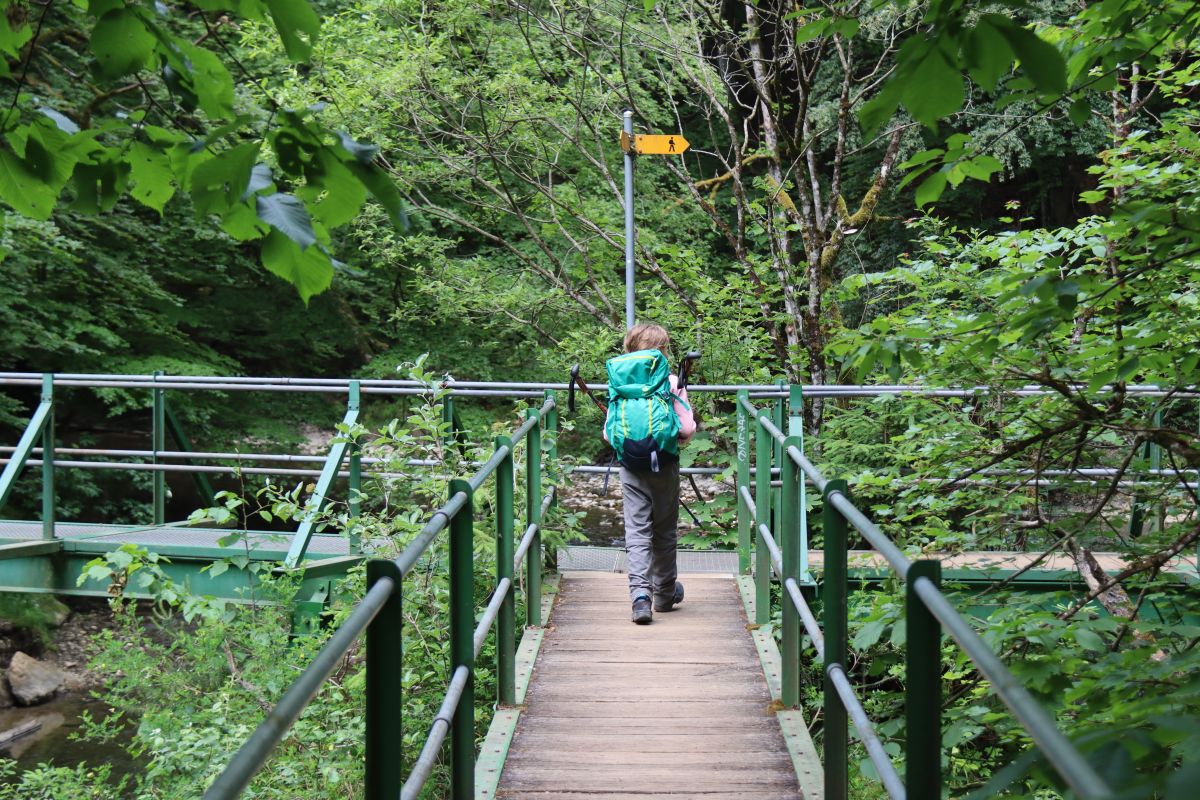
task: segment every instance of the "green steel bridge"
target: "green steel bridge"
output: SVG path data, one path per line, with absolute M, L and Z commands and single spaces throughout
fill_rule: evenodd
M 41 519 L 0 521 L 0 590 L 104 596 L 110 586 L 87 578 L 84 564 L 130 543 L 169 558 L 163 570 L 191 591 L 241 602 L 254 578 L 252 569 L 206 570 L 202 567 L 235 554 L 301 575 L 295 618 L 298 626 L 314 626 L 348 568 L 366 560 L 368 592 L 204 794 L 209 800 L 239 796 L 358 637 L 366 638 L 365 793 L 367 798 L 418 798 L 449 740 L 450 794 L 456 800 L 499 797 L 578 798 L 782 797 L 844 799 L 848 794 L 850 733 L 862 744 L 889 798 L 939 798 L 943 780 L 940 722 L 943 636 L 948 636 L 964 651 L 1067 786 L 1080 798 L 1112 798 L 1112 790 L 976 632 L 967 618 L 988 608 L 957 608 L 941 583 L 985 583 L 1003 579 L 1033 592 L 1066 587 L 1088 592 L 1069 559 L 1038 560 L 1026 553 L 976 553 L 912 561 L 852 502 L 846 481 L 827 478 L 805 455 L 801 418 L 804 397 L 919 393 L 968 397 L 978 389 L 933 390 L 916 387 L 694 386 L 689 391 L 733 394 L 737 411 L 738 549 L 726 562 L 680 553 L 688 600 L 649 627 L 630 626 L 623 576 L 574 570 L 546 574 L 541 535 L 556 502 L 558 393 L 566 384 L 455 382 L 442 402 L 443 419 L 452 430 L 457 397 L 525 398 L 525 420 L 511 435 L 496 437 L 491 456 L 470 476 L 448 481 L 447 498 L 399 557 L 376 558 L 353 532 L 321 532 L 322 511 L 344 479 L 350 519 L 358 517 L 362 482 L 375 465 L 352 437 L 337 437 L 317 469 L 297 467 L 314 457 L 196 452 L 166 401 L 168 391 L 297 391 L 347 396 L 342 431 L 358 422 L 365 395 L 423 395 L 431 388 L 415 381 L 0 373 L 0 386 L 41 390 L 31 421 L 16 445 L 1 449 L 0 508 L 25 470 L 41 467 Z M 449 537 L 451 676 L 419 759 L 407 766 L 402 762 L 402 583 L 438 537 Z M 858 587 L 890 578 L 902 580 L 906 599 L 905 681 L 906 735 L 901 760 L 887 753 L 848 675 L 847 595 Z M 207 475 L 231 471 L 315 479 L 297 531 L 246 531 L 231 545 L 228 529 L 165 520 L 168 472 L 189 472 L 203 496 L 213 494 Z M 56 447 L 55 389 L 60 388 L 146 390 L 153 421 L 148 451 Z M 99 524 L 58 520 L 54 476 L 59 469 L 126 469 L 152 472 L 151 518 L 140 524 Z M 487 607 L 475 608 L 475 512 L 486 495 L 495 513 L 496 569 Z M 818 756 L 799 706 L 805 637 L 822 672 L 824 748 Z M 498 696 L 477 698 L 472 675 L 485 640 L 495 635 Z M 1167 567 L 1183 586 L 1196 585 L 1197 560 L 1179 557 Z M 480 702 L 497 708 L 489 731 L 476 731 L 473 712 Z M 820 516 L 824 548 L 808 550 L 809 518 Z M 772 633 L 772 582 L 778 586 L 781 644 Z M 1115 556 L 1100 554 L 1099 563 L 1112 574 L 1125 567 Z M 1110 474 L 1099 469 L 1075 471 L 1073 479 L 1091 480 Z M 527 615 L 518 626 L 515 595 L 523 590 Z M 524 509 L 516 508 L 517 480 L 524 481 Z M 851 537 L 867 542 L 871 551 L 850 551 Z M 821 620 L 809 605 L 819 597 Z M 1153 386 L 1133 390 L 1161 395 Z M 524 469 L 514 456 L 523 447 Z

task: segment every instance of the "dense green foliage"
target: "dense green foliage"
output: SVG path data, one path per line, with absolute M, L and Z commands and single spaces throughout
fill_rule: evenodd
M 809 443 L 826 472 L 849 478 L 853 496 L 911 554 L 991 549 L 1068 554 L 1080 572 L 1080 590 L 1027 603 L 1001 587 L 956 601 L 994 610 L 978 628 L 1125 798 L 1188 798 L 1198 780 L 1200 598 L 1170 575 L 1200 539 L 1194 478 L 1200 459 L 1195 401 L 1178 390 L 1200 383 L 1200 165 L 1196 95 L 1198 7 L 1182 0 L 861 2 L 659 3 L 366 0 L 351 7 L 314 3 L 292 0 L 225 3 L 7 3 L 0 41 L 12 93 L 0 153 L 5 289 L 0 291 L 0 367 L 25 370 L 389 376 L 427 351 L 426 371 L 480 379 L 559 378 L 578 360 L 592 376 L 618 344 L 623 322 L 620 110 L 632 107 L 638 132 L 683 132 L 694 146 L 683 158 L 637 158 L 639 315 L 668 325 L 678 350 L 703 349 L 702 379 L 715 383 L 891 381 L 989 388 L 975 397 L 901 397 L 806 404 Z M 164 615 L 154 636 L 128 605 L 99 662 L 122 673 L 110 697 L 141 710 L 135 747 L 150 767 L 126 786 L 135 797 L 183 797 L 207 781 L 320 640 L 287 647 L 278 610 L 259 606 L 241 613 L 192 604 L 186 625 Z M 945 746 L 951 796 L 1056 797 L 1066 792 L 958 649 L 946 645 Z M 255 787 L 256 796 L 353 795 L 361 750 L 361 663 L 353 656 Z M 853 673 L 891 751 L 902 742 L 903 602 L 891 584 L 852 603 Z M 414 758 L 445 681 L 444 575 L 436 552 L 410 590 L 405 759 Z M 179 407 L 199 443 L 296 442 L 299 423 L 338 418 L 323 400 L 186 399 Z M 117 391 L 63 396 L 63 443 L 95 443 L 111 428 L 144 435 L 146 398 Z M 392 553 L 444 493 L 433 474 L 373 490 L 370 518 L 357 523 Z M 368 414 L 385 450 L 462 459 L 439 448 L 437 407 L 370 401 Z M 61 484 L 63 513 L 122 519 L 142 511 L 145 486 L 69 474 Z M 730 404 L 698 397 L 704 431 L 683 458 L 732 470 Z M 111 776 L 68 768 L 27 773 L 22 796 L 103 795 Z M 729 544 L 731 505 L 726 495 L 707 505 L 689 545 Z M 584 407 L 560 443 L 586 461 L 599 457 L 597 412 Z M 475 442 L 512 423 L 508 405 L 480 403 L 465 415 Z M 1123 552 L 1130 566 L 1114 578 L 1090 567 L 1090 554 Z M 27 412 L 26 395 L 4 396 L 0 418 L 14 432 Z M 880 796 L 868 767 L 854 777 L 858 797 Z M 263 499 L 225 496 L 243 522 Z M 1133 383 L 1170 387 L 1155 397 L 1128 393 Z M 14 507 L 35 509 L 29 486 Z M 491 543 L 480 535 L 481 570 Z

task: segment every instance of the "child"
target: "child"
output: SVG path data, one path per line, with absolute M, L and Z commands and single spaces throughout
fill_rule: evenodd
M 687 442 L 696 430 L 695 418 L 688 404 L 686 388 L 679 389 L 677 376 L 669 373 L 665 355 L 670 343 L 668 332 L 656 324 L 640 324 L 628 331 L 624 341 L 625 355 L 608 360 L 609 403 L 603 438 L 613 444 L 621 464 L 626 546 L 633 623 L 650 624 L 653 611 L 667 612 L 683 600 L 683 585 L 677 581 L 676 550 L 680 492 L 678 446 Z

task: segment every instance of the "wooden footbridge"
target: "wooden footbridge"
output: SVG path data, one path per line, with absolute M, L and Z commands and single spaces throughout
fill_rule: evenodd
M 296 534 L 254 532 L 257 556 L 329 581 L 351 564 L 367 560 L 367 593 L 204 795 L 209 799 L 239 797 L 322 684 L 364 633 L 366 637 L 366 798 L 419 798 L 448 748 L 449 795 L 455 799 L 521 798 L 552 800 L 675 798 L 848 798 L 851 731 L 870 759 L 887 797 L 925 799 L 942 797 L 941 691 L 943 633 L 962 649 L 1074 795 L 1085 799 L 1115 796 L 1102 778 L 1008 670 L 941 588 L 942 579 L 989 581 L 1004 577 L 1043 590 L 1064 584 L 1089 592 L 1061 559 L 1037 563 L 1031 554 L 982 553 L 911 561 L 851 500 L 846 482 L 827 479 L 805 456 L 800 424 L 802 387 L 693 387 L 693 391 L 736 391 L 738 534 L 737 561 L 724 573 L 683 573 L 686 601 L 648 626 L 632 626 L 624 575 L 610 572 L 545 573 L 541 533 L 555 504 L 557 387 L 459 383 L 454 394 L 538 398 L 512 436 L 497 436 L 492 454 L 471 477 L 449 481 L 448 498 L 399 557 L 385 560 L 363 551 L 356 537 L 317 533 L 317 516 L 339 476 L 348 480 L 354 504 L 365 460 L 352 436 L 334 441 Z M 53 378 L 9 374 L 0 383 L 43 386 L 41 403 L 0 479 L 0 504 L 25 465 L 43 467 L 43 520 L 0 524 L 0 585 L 22 591 L 97 591 L 79 579 L 79 558 L 133 542 L 199 562 L 229 555 L 221 530 L 164 522 L 159 481 L 155 481 L 155 519 L 143 526 L 85 525 L 57 521 L 53 501 L 55 459 Z M 443 532 L 449 532 L 450 664 L 446 694 L 418 757 L 403 754 L 402 582 Z M 847 596 L 853 583 L 864 584 L 890 574 L 905 585 L 905 728 L 899 768 L 879 738 L 848 675 Z M 147 387 L 154 395 L 155 432 L 148 467 L 195 469 L 206 453 L 172 452 L 185 466 L 167 462 L 164 390 L 242 391 L 249 388 L 348 393 L 347 427 L 357 420 L 362 394 L 420 394 L 430 388 L 407 381 L 315 381 L 147 376 L 60 376 L 59 385 Z M 820 678 L 822 749 L 818 754 L 800 708 L 803 659 Z M 485 607 L 475 606 L 478 537 L 494 536 L 496 560 Z M 497 696 L 476 696 L 476 661 L 487 641 L 495 641 Z M 495 531 L 476 531 L 474 514 L 487 485 Z M 1196 562 L 1180 558 L 1168 566 L 1182 582 L 1196 581 Z M 809 516 L 820 519 L 824 548 L 808 550 Z M 475 728 L 477 705 L 494 707 L 488 731 Z M 872 549 L 850 552 L 850 530 Z M 518 478 L 523 479 L 524 509 L 516 510 Z M 1103 568 L 1116 572 L 1124 565 L 1102 555 Z M 256 470 L 286 474 L 299 471 L 267 465 Z M 811 488 L 821 499 L 811 511 L 806 496 Z M 526 618 L 517 624 L 519 593 Z M 820 599 L 820 621 L 809 605 Z

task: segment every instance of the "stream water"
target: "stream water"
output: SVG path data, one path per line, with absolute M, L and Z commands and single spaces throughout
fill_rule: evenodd
M 83 739 L 74 735 L 81 731 L 85 713 L 93 719 L 102 719 L 111 712 L 108 706 L 91 698 L 66 696 L 41 705 L 25 708 L 13 708 L 0 711 L 0 733 L 34 720 L 41 723 L 41 729 L 15 741 L 0 752 L 5 757 L 15 760 L 19 769 L 14 782 L 19 781 L 20 772 L 44 764 L 59 766 L 74 766 L 81 763 L 111 765 L 114 776 L 130 774 L 140 767 L 127 753 L 124 746 L 132 738 L 132 729 L 126 729 L 115 741 L 97 742 Z

